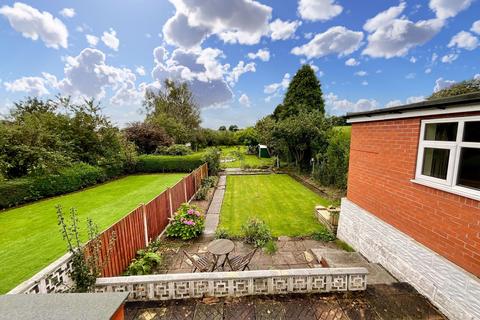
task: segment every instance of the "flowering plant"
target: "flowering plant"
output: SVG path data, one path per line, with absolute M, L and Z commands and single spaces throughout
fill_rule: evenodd
M 170 219 L 170 223 L 166 231 L 166 235 L 170 237 L 180 238 L 186 240 L 194 238 L 200 235 L 204 229 L 205 223 L 205 217 L 203 213 L 195 206 L 184 203 L 180 207 Z

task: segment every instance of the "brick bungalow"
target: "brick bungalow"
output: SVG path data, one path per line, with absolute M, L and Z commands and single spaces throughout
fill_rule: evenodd
M 352 126 L 347 196 L 342 201 L 338 237 L 348 243 L 370 260 L 381 264 L 400 280 L 409 282 L 420 292 L 426 296 L 443 312 L 452 319 L 480 319 L 480 93 L 453 97 L 364 112 L 348 113 L 347 117 Z

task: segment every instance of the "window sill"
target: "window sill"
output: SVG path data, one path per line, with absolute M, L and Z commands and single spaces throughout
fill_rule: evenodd
M 468 189 L 459 187 L 451 187 L 435 183 L 435 182 L 428 181 L 419 179 L 411 179 L 410 181 L 413 183 L 421 185 L 440 190 L 450 193 L 465 197 L 471 199 L 475 200 L 480 201 L 480 191 L 479 193 L 475 193 L 467 192 Z

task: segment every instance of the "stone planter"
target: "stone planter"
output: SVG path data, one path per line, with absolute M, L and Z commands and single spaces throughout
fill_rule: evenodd
M 340 209 L 331 206 L 327 208 L 323 206 L 319 205 L 315 207 L 315 214 L 319 222 L 326 226 L 334 235 L 336 235 L 338 224 L 339 219 Z

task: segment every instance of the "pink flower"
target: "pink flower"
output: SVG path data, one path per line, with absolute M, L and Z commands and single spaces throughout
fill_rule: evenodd
M 196 211 L 192 209 L 190 209 L 186 212 L 190 215 L 196 214 L 195 213 Z

